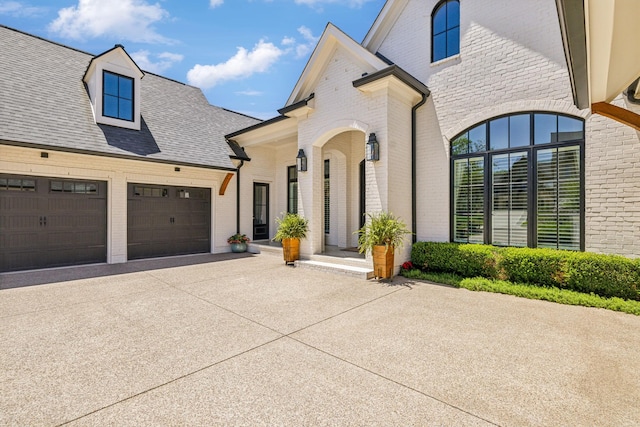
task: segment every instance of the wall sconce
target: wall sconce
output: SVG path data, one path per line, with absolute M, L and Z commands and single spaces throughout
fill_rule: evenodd
M 366 144 L 366 161 L 379 161 L 379 144 L 376 137 L 375 133 L 370 133 L 369 138 Z
M 300 171 L 307 171 L 307 158 L 305 154 L 303 149 L 299 149 L 296 159 L 297 170 Z

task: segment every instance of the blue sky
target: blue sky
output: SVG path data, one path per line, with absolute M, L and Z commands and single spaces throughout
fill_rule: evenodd
M 70 46 L 94 54 L 100 54 L 120 42 L 142 69 L 200 87 L 212 104 L 264 119 L 277 115 L 277 109 L 283 107 L 326 24 L 330 21 L 360 43 L 384 4 L 384 0 L 13 0 L 0 0 L 0 23 L 7 26 Z

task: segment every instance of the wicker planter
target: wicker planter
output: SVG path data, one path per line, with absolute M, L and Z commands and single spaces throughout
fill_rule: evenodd
M 373 253 L 373 259 L 374 275 L 378 278 L 386 279 L 393 277 L 394 265 L 394 248 L 392 245 L 387 252 L 385 245 L 377 245 L 373 247 L 372 255 Z
M 300 239 L 296 238 L 286 238 L 282 240 L 283 254 L 285 264 L 293 263 L 294 261 L 299 259 L 300 249 Z

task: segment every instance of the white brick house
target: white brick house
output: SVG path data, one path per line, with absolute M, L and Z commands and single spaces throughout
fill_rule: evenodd
M 565 248 L 640 257 L 640 195 L 640 140 L 635 129 L 575 107 L 556 4 L 553 0 L 524 1 L 468 0 L 388 0 L 360 45 L 329 23 L 279 117 L 226 136 L 242 146 L 252 160 L 242 168 L 241 228 L 248 231 L 265 222 L 257 237 L 270 238 L 275 232 L 274 217 L 295 209 L 310 220 L 310 237 L 301 243 L 303 257 L 324 252 L 327 245 L 354 247 L 362 213 L 388 210 L 403 218 L 414 230 L 416 240 L 485 242 L 500 245 Z M 381 148 L 379 161 L 365 161 L 365 144 L 373 132 Z M 293 172 L 297 154 L 304 152 L 309 165 L 305 172 Z M 395 256 L 397 265 L 409 258 L 410 245 L 406 245 L 403 253 Z M 621 94 L 615 102 L 633 111 L 634 106 Z
M 329 23 L 279 116 L 264 122 L 209 105 L 200 89 L 141 71 L 120 45 L 96 57 L 0 25 L 0 271 L 96 262 L 119 263 L 131 259 L 188 253 L 229 251 L 226 238 L 238 229 L 256 240 L 269 240 L 275 233 L 275 218 L 288 211 L 297 211 L 310 220 L 310 234 L 301 244 L 303 258 L 322 253 L 329 247 L 354 248 L 364 212 L 390 211 L 405 220 L 418 240 L 472 242 L 511 246 L 554 247 L 640 257 L 640 137 L 635 129 L 592 112 L 584 98 L 586 79 L 580 75 L 580 51 L 567 49 L 567 40 L 583 40 L 585 16 L 576 5 L 606 6 L 597 0 L 388 0 L 361 44 Z M 624 91 L 604 94 L 590 81 L 587 86 L 602 99 L 635 114 L 640 93 L 626 76 Z M 379 160 L 366 161 L 366 145 L 374 136 L 379 146 Z M 410 244 L 395 256 L 396 266 L 409 258 Z M 624 50 L 605 47 L 600 53 L 629 57 Z M 296 157 L 304 155 L 308 170 L 296 172 Z M 637 15 L 634 1 L 620 17 Z M 602 76 L 597 60 L 588 69 Z M 602 48 L 602 43 L 591 43 L 588 48 Z

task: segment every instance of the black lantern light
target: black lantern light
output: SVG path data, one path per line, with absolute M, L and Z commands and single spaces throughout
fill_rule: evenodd
M 366 161 L 379 161 L 379 144 L 376 137 L 375 133 L 370 133 L 369 138 L 366 144 Z
M 307 171 L 307 158 L 305 154 L 303 149 L 299 149 L 296 159 L 297 170 L 302 172 Z

